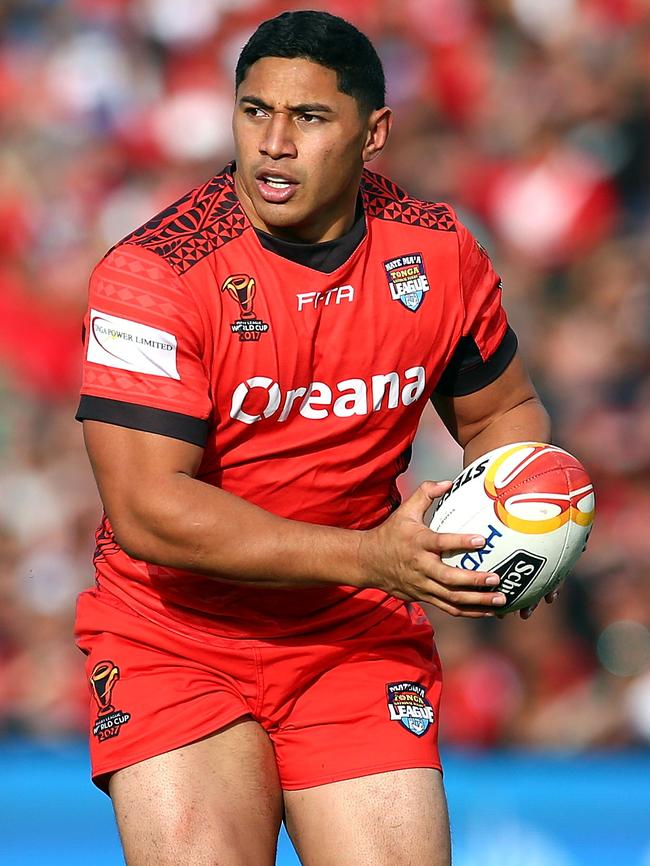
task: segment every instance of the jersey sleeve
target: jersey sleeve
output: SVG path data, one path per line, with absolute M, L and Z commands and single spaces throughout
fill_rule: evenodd
M 212 410 L 208 372 L 204 363 L 206 335 L 205 316 L 191 291 L 166 262 L 153 253 L 135 245 L 119 245 L 97 265 L 90 279 L 88 309 L 84 321 L 84 357 L 80 404 L 76 416 L 78 420 L 95 420 L 168 436 L 203 446 L 207 438 L 209 417 Z
M 463 396 L 479 390 L 497 379 L 510 363 L 517 351 L 517 337 L 510 327 L 502 303 L 502 285 L 500 277 L 493 268 L 488 254 L 463 225 L 456 221 L 459 247 L 459 277 L 464 315 L 463 330 L 453 354 L 438 382 L 435 393 L 447 396 Z

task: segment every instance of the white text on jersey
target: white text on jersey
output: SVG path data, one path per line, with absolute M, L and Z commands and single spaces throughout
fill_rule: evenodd
M 306 306 L 311 306 L 316 308 L 320 305 L 327 306 L 331 303 L 337 305 L 344 301 L 352 302 L 354 298 L 354 289 L 351 285 L 339 286 L 323 292 L 317 291 L 302 293 L 297 294 L 298 311 L 300 311 Z
M 377 412 L 384 408 L 395 409 L 401 404 L 407 406 L 417 401 L 425 391 L 426 381 L 425 368 L 418 366 L 409 368 L 404 372 L 404 379 L 395 371 L 371 376 L 369 383 L 365 379 L 355 378 L 347 379 L 337 383 L 333 388 L 323 382 L 315 381 L 308 385 L 290 389 L 283 393 L 278 383 L 266 376 L 255 376 L 239 384 L 233 392 L 230 413 L 232 419 L 251 424 L 277 415 L 276 421 L 285 422 L 292 412 L 310 420 L 323 420 L 332 414 L 340 418 L 345 418 Z M 261 407 L 259 394 L 253 398 L 256 408 L 246 412 L 244 406 L 250 393 L 258 389 L 266 392 L 266 405 Z

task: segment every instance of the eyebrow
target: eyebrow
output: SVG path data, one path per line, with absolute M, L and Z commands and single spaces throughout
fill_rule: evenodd
M 316 112 L 325 113 L 333 113 L 333 108 L 323 103 L 311 102 L 307 103 L 302 103 L 292 106 L 288 106 L 289 112 L 300 114 L 304 114 Z M 247 103 L 255 106 L 267 111 L 273 111 L 273 107 L 260 98 L 252 95 L 245 95 L 239 98 L 239 103 Z

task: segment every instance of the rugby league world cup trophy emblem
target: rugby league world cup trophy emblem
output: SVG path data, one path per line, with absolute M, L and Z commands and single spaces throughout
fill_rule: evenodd
M 222 291 L 227 291 L 233 297 L 240 307 L 242 319 L 251 319 L 255 317 L 253 309 L 253 299 L 255 295 L 256 287 L 255 279 L 246 274 L 235 274 L 228 277 L 224 282 L 221 288 Z
M 253 307 L 253 300 L 256 294 L 256 279 L 247 274 L 240 273 L 228 276 L 221 286 L 221 292 L 227 292 L 232 297 L 239 307 L 240 315 L 230 326 L 233 334 L 239 334 L 239 342 L 257 342 L 262 334 L 267 333 L 270 327 L 268 323 L 256 317 Z
M 122 726 L 129 722 L 131 718 L 131 714 L 115 707 L 112 701 L 113 690 L 120 677 L 120 670 L 112 660 L 102 660 L 95 665 L 90 675 L 89 680 L 93 697 L 98 707 L 97 716 L 93 725 L 92 732 L 99 742 L 103 742 L 118 735 Z
M 100 661 L 94 667 L 90 677 L 90 683 L 93 695 L 99 707 L 98 716 L 104 716 L 115 711 L 115 707 L 111 704 L 111 695 L 116 682 L 119 678 L 119 669 L 110 661 Z

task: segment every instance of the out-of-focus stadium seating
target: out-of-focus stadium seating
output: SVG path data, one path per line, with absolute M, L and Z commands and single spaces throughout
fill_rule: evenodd
M 555 441 L 583 458 L 597 487 L 597 522 L 587 552 L 557 602 L 524 622 L 515 617 L 481 625 L 432 613 L 447 676 L 442 729 L 447 743 L 485 748 L 502 745 L 580 749 L 649 743 L 650 735 L 650 61 L 650 10 L 645 0 L 334 0 L 304 4 L 261 0 L 5 0 L 0 8 L 0 730 L 50 737 L 83 732 L 88 695 L 71 632 L 75 595 L 93 581 L 90 562 L 99 506 L 74 415 L 79 377 L 80 329 L 88 277 L 93 265 L 113 243 L 187 189 L 219 169 L 231 156 L 229 117 L 236 54 L 257 22 L 287 8 L 326 8 L 357 23 L 374 40 L 385 64 L 396 122 L 389 150 L 375 166 L 420 197 L 450 201 L 489 251 L 504 280 L 504 299 L 537 385 L 555 421 Z M 460 453 L 431 413 L 423 425 L 405 491 L 425 477 L 447 477 L 459 467 Z

